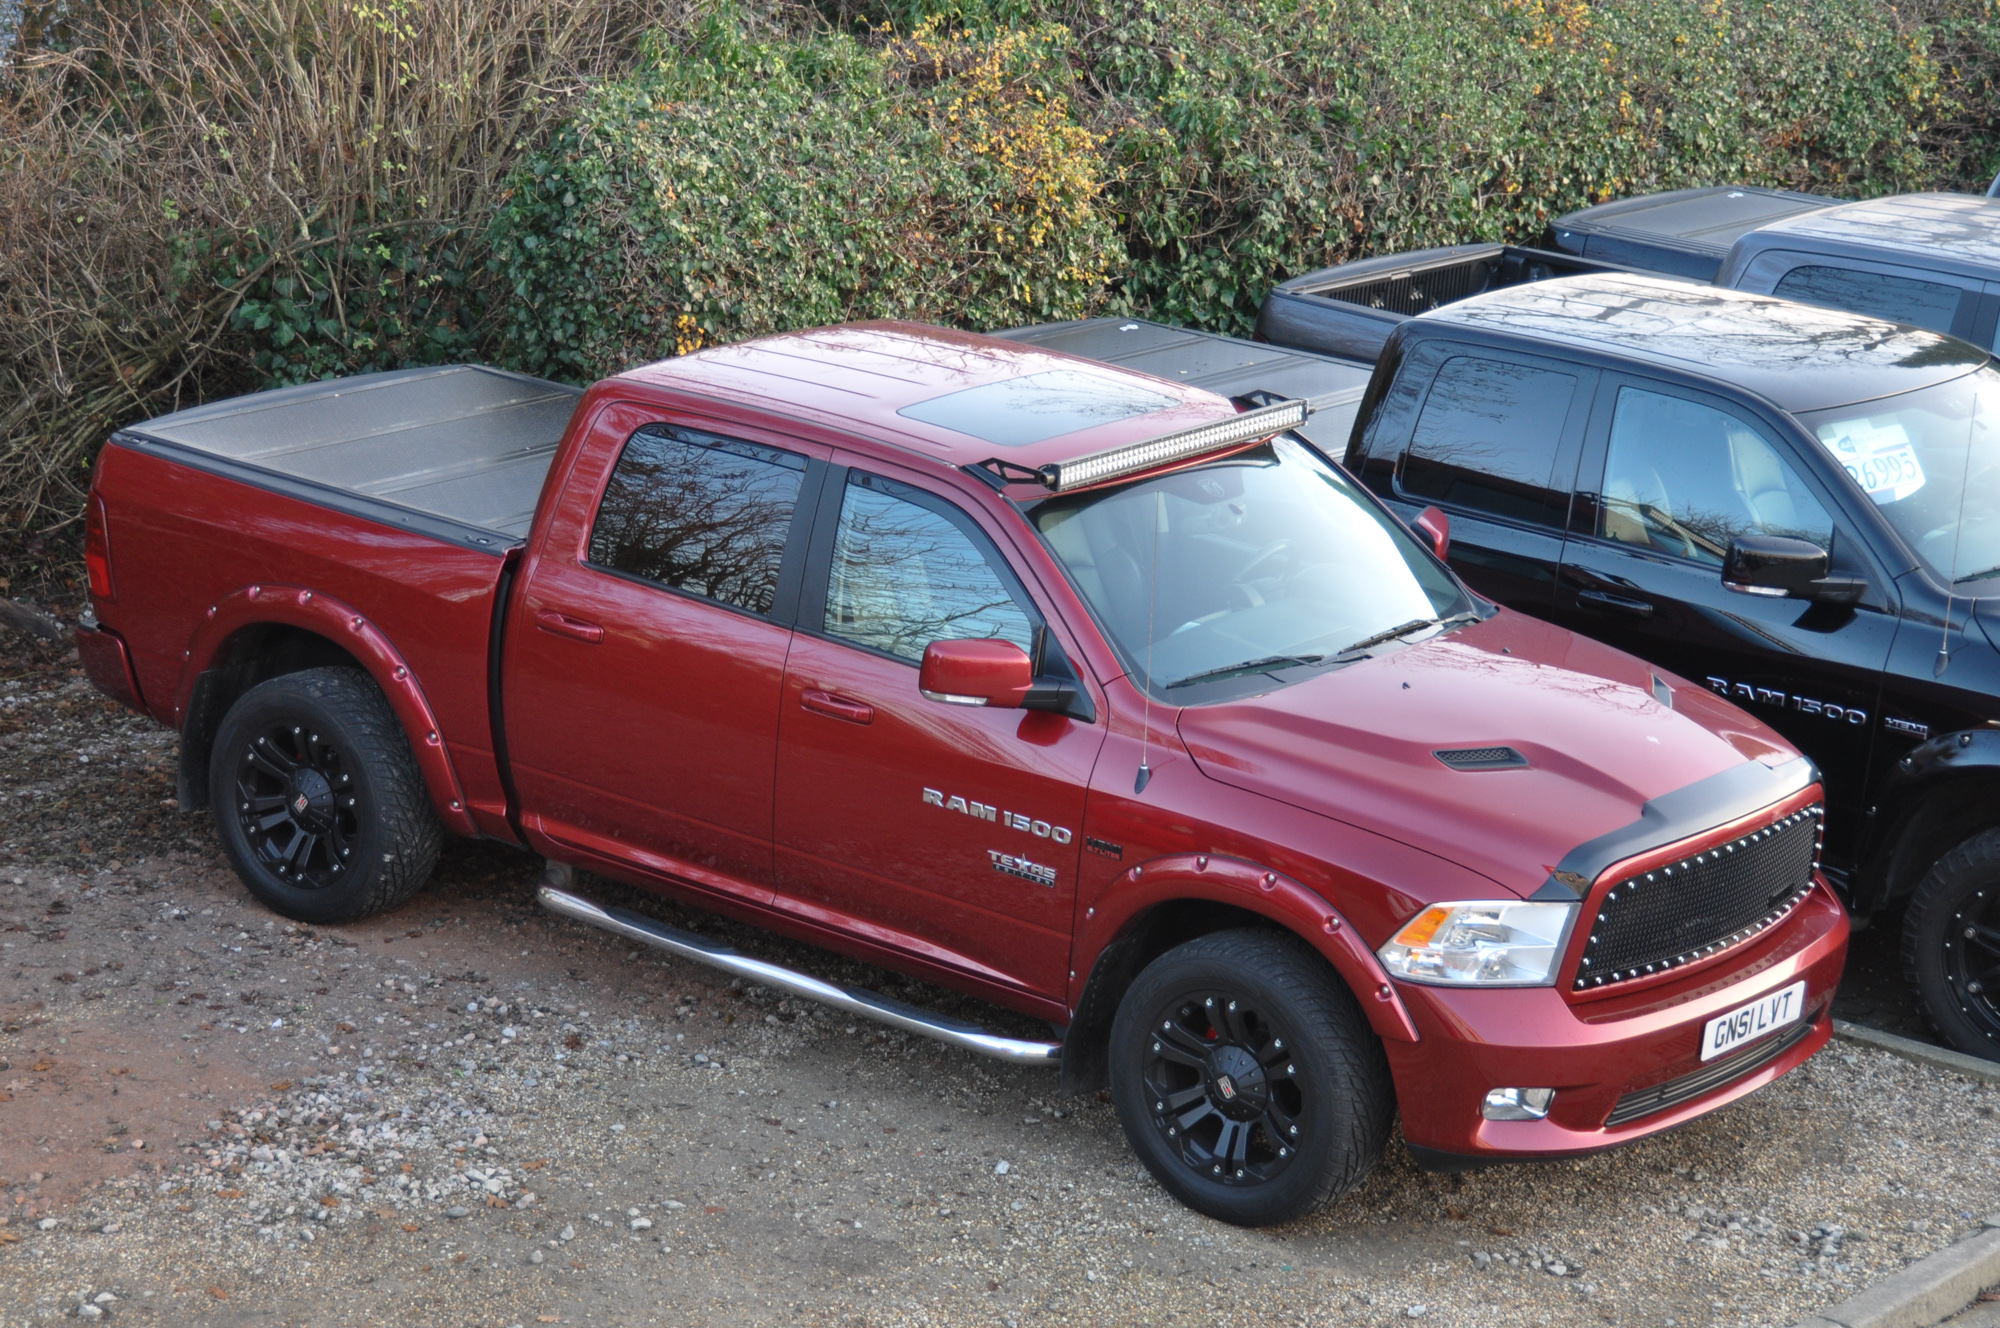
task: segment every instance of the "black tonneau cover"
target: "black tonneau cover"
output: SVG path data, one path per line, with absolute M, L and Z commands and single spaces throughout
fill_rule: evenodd
M 1372 374 L 1373 365 L 1137 319 L 1103 318 L 1008 329 L 992 335 L 1194 385 L 1232 398 L 1261 392 L 1282 398 L 1306 398 L 1315 411 L 1298 431 L 1330 457 L 1342 458 L 1362 394 Z
M 1603 204 L 1561 216 L 1550 227 L 1550 243 L 1561 252 L 1704 282 L 1714 282 L 1734 242 L 1745 233 L 1786 217 L 1839 205 L 1842 200 L 1745 185 L 1678 190 Z
M 476 547 L 500 549 L 525 539 L 548 469 L 582 389 L 480 366 L 455 365 L 377 373 L 270 390 L 172 413 L 122 430 L 114 441 L 171 454 L 178 460 L 377 520 L 421 530 Z

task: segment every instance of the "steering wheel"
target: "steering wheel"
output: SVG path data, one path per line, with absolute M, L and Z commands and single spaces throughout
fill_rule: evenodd
M 1238 572 L 1233 579 L 1234 583 L 1241 584 L 1251 579 L 1254 571 L 1267 561 L 1287 549 L 1292 542 L 1290 538 L 1281 538 L 1265 546 L 1247 563 Z

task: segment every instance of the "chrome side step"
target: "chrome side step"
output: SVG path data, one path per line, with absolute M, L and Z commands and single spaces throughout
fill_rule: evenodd
M 1060 1063 L 1061 1043 L 1008 1039 L 973 1025 L 931 1013 L 873 992 L 843 987 L 745 955 L 728 946 L 620 908 L 604 907 L 551 885 L 541 885 L 537 892 L 538 902 L 548 910 L 741 977 L 968 1050 L 1010 1062 L 1054 1066 Z

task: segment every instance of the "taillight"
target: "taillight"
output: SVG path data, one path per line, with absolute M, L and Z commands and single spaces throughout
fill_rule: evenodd
M 113 602 L 115 598 L 111 570 L 105 507 L 101 496 L 93 492 L 90 496 L 87 509 L 84 554 L 90 591 L 96 602 Z

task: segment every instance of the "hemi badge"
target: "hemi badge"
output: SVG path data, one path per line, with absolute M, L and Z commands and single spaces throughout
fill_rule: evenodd
M 1094 837 L 1086 836 L 1086 845 L 1089 850 L 1100 855 L 1116 860 L 1122 860 L 1123 850 L 1122 845 Z

